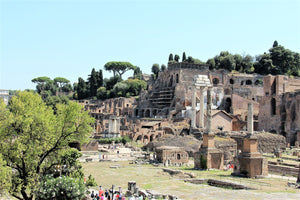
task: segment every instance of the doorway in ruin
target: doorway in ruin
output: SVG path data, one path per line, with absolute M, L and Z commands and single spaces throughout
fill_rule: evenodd
M 226 98 L 225 103 L 225 110 L 228 114 L 229 112 L 230 114 L 231 108 L 232 103 L 231 98 L 227 97 L 229 98 Z
M 181 158 L 180 154 L 177 154 L 177 159 L 180 160 Z

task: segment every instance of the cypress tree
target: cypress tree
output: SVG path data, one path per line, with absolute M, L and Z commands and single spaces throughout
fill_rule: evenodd
M 182 61 L 182 62 L 186 61 L 186 56 L 185 52 L 183 52 Z

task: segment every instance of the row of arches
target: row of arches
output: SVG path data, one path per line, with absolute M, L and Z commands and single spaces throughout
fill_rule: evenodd
M 144 109 L 136 109 L 134 113 L 135 113 L 135 117 L 146 118 L 151 118 L 157 115 L 159 111 L 158 109 L 148 108 Z
M 148 134 L 137 134 L 133 137 L 133 141 L 139 142 L 137 141 L 139 141 L 145 144 L 149 142 L 151 142 L 158 138 L 162 136 L 162 134 L 160 133 L 152 133 Z

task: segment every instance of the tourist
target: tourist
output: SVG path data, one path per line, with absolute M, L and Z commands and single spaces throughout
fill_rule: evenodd
M 102 186 L 99 186 L 99 195 L 100 199 L 103 193 L 104 195 L 104 191 L 102 190 Z
M 102 192 L 101 199 L 102 200 L 104 200 L 104 194 Z
M 105 198 L 107 199 L 109 195 L 109 193 L 106 188 L 105 193 Z
M 95 197 L 94 191 L 92 191 L 91 195 L 90 195 L 92 199 Z

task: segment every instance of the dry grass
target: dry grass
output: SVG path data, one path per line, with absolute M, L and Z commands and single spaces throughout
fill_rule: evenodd
M 230 175 L 231 171 L 211 170 L 213 171 L 203 171 L 193 170 L 187 167 L 175 168 L 185 171 L 194 173 L 199 178 L 211 178 L 226 181 L 230 181 L 246 185 L 253 188 L 256 188 L 257 190 L 240 191 L 218 188 L 205 185 L 198 185 L 184 182 L 181 177 L 171 176 L 168 174 L 163 172 L 161 168 L 148 165 L 138 166 L 134 164 L 129 164 L 127 160 L 120 162 L 96 162 L 82 163 L 86 176 L 92 174 L 95 178 L 98 185 L 101 185 L 108 189 L 111 185 L 120 186 L 126 191 L 128 182 L 129 181 L 137 181 L 137 186 L 141 189 L 148 189 L 167 194 L 174 194 L 183 199 L 193 199 L 208 192 L 206 195 L 212 194 L 221 197 L 225 191 L 228 198 L 238 195 L 239 199 L 246 199 L 247 195 L 256 195 L 259 197 L 267 198 L 266 195 L 282 193 L 285 195 L 295 195 L 296 190 L 287 186 L 288 180 L 277 178 L 254 179 L 233 177 Z M 122 166 L 115 169 L 109 167 L 117 164 Z M 98 187 L 93 188 L 98 190 Z M 185 195 L 189 194 L 189 196 Z

